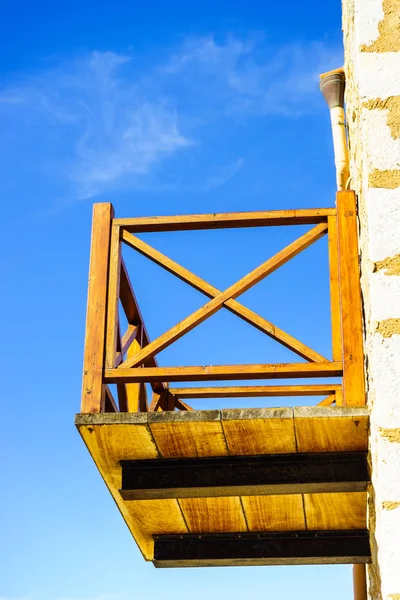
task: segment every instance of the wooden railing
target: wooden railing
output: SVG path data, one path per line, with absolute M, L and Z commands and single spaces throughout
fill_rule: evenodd
M 320 405 L 365 405 L 361 299 L 357 232 L 356 201 L 354 191 L 337 193 L 336 208 L 274 211 L 139 218 L 115 219 L 111 203 L 94 204 L 83 376 L 82 412 L 136 412 L 160 410 L 191 410 L 185 401 L 196 398 L 296 396 L 327 396 Z M 238 297 L 324 235 L 328 235 L 332 336 L 332 360 L 328 359 L 237 301 Z M 229 228 L 280 226 L 286 225 L 311 225 L 310 230 L 224 291 L 218 289 L 136 237 L 135 233 Z M 157 354 L 222 308 L 228 310 L 307 361 L 302 363 L 159 367 L 156 360 Z M 122 244 L 129 246 L 208 297 L 209 301 L 182 321 L 154 340 L 150 341 L 121 253 Z M 171 382 L 260 380 L 342 377 L 342 384 L 236 386 L 181 388 L 168 387 Z M 125 333 L 121 332 L 118 311 L 119 301 L 123 308 L 128 325 Z M 146 383 L 151 385 L 152 400 L 147 402 Z M 116 400 L 110 389 L 110 384 L 116 384 Z

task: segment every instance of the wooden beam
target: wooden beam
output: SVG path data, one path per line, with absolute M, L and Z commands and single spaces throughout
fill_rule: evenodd
M 106 368 L 114 368 L 116 365 L 116 358 L 118 327 L 119 320 L 118 317 L 118 307 L 120 288 L 121 254 L 120 227 L 112 225 L 111 232 L 109 267 L 108 287 L 107 308 L 106 342 L 105 363 Z
M 369 479 L 367 457 L 367 452 L 327 452 L 307 454 L 282 454 L 262 456 L 231 456 L 216 458 L 141 460 L 120 460 L 122 474 L 121 497 L 126 500 L 243 496 L 353 492 L 366 491 Z
M 331 215 L 328 219 L 328 242 L 329 264 L 330 288 L 331 327 L 332 347 L 332 360 L 337 361 L 342 360 L 342 347 L 341 324 L 340 292 L 339 289 L 339 262 L 338 245 L 337 218 Z
M 176 397 L 174 397 L 174 400 L 175 408 L 182 411 L 193 411 L 193 408 L 180 399 Z
M 329 406 L 335 403 L 336 398 L 336 394 L 328 396 L 318 403 L 317 406 Z
M 341 303 L 341 312 L 343 355 L 343 405 L 361 406 L 366 404 L 364 374 L 362 312 L 358 244 L 356 196 L 353 191 L 337 192 L 338 233 L 339 241 L 339 268 Z
M 102 392 L 102 407 L 101 412 L 106 413 L 119 413 L 118 408 L 113 395 L 108 385 L 103 385 Z
M 224 307 L 237 316 L 242 319 L 306 360 L 318 362 L 325 362 L 327 359 L 284 331 L 233 299 L 229 299 L 224 303 Z M 207 283 L 207 282 L 158 251 L 148 244 L 124 230 L 122 232 L 122 239 L 125 243 L 169 272 L 190 285 L 195 289 L 203 293 L 210 298 L 214 298 L 222 293 L 219 289 Z
M 341 388 L 341 384 L 330 384 L 328 385 L 319 384 L 315 385 L 260 386 L 238 386 L 208 387 L 202 388 L 198 387 L 190 388 L 170 388 L 170 392 L 177 398 L 195 399 L 198 398 L 223 398 L 264 397 L 319 396 L 329 394 L 334 396 L 337 390 Z M 334 397 L 331 401 L 334 402 Z
M 123 336 L 120 344 L 121 348 L 117 350 L 116 361 L 116 367 L 123 361 L 124 354 L 125 355 L 132 343 L 136 338 L 140 330 L 140 325 L 133 325 L 129 324 L 127 329 Z
M 98 203 L 93 206 L 92 231 L 89 276 L 84 359 L 81 411 L 83 413 L 100 412 L 101 407 L 104 359 L 106 332 L 107 292 L 111 221 L 114 215 L 113 206 L 109 203 Z
M 265 565 L 328 564 L 354 564 L 371 562 L 371 555 L 368 530 L 322 531 L 300 531 L 286 532 L 259 532 L 207 534 L 154 535 L 154 558 L 153 563 L 156 567 Z
M 226 213 L 214 214 L 200 214 L 173 216 L 167 216 L 132 218 L 121 218 L 114 221 L 118 225 L 133 233 L 188 230 L 196 230 L 226 228 L 295 225 L 314 225 L 319 223 L 326 222 L 328 216 L 335 216 L 336 210 L 332 208 L 323 208 L 319 209 L 304 209 L 269 211 Z
M 127 412 L 128 410 L 127 398 L 126 387 L 126 383 L 121 382 L 117 384 L 117 391 L 119 411 L 122 412 Z M 119 318 L 118 316 L 117 339 L 117 358 L 116 365 L 118 365 L 118 352 L 121 357 L 122 356 L 121 349 L 121 344 L 122 344 Z
M 122 363 L 118 368 L 127 368 L 139 366 L 145 362 L 148 358 L 152 357 L 158 353 L 221 309 L 223 305 L 227 300 L 236 298 L 259 282 L 323 236 L 327 230 L 327 222 L 318 225 L 259 266 L 244 277 L 204 305 L 144 348 L 135 356 Z
M 306 378 L 315 377 L 340 377 L 342 373 L 342 363 L 336 362 L 328 363 L 255 364 L 218 366 L 192 366 L 178 367 L 136 368 L 113 369 L 105 371 L 105 381 L 116 383 L 120 381 L 131 382 L 149 382 L 160 381 L 164 382 L 193 381 L 241 380 L 262 379 Z
M 127 269 L 124 261 L 121 257 L 120 297 L 121 302 L 129 324 L 140 325 L 141 340 L 141 344 L 137 350 L 139 353 L 139 348 L 150 343 L 150 339 L 132 286 Z M 152 387 L 153 391 L 162 394 L 164 391 L 164 387 L 162 382 L 156 382 Z M 155 357 L 150 357 L 147 364 L 156 368 L 158 365 Z

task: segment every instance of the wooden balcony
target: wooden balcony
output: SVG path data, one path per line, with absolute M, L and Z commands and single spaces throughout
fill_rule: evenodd
M 81 413 L 76 418 L 76 424 L 100 472 L 146 560 L 152 560 L 156 566 L 325 563 L 330 562 L 367 562 L 370 556 L 366 530 L 366 488 L 369 478 L 366 460 L 368 415 L 365 405 L 364 372 L 355 197 L 353 192 L 338 192 L 336 208 L 121 219 L 114 218 L 111 204 L 94 205 Z M 328 238 L 332 335 L 332 355 L 328 359 L 239 302 L 239 296 L 326 234 Z M 149 232 L 297 225 L 311 225 L 308 231 L 223 292 L 150 246 L 135 234 Z M 200 366 L 159 366 L 156 358 L 159 353 L 223 307 L 291 351 L 303 361 L 281 364 L 252 364 Z M 208 302 L 153 341 L 149 338 L 122 254 L 122 246 L 130 247 L 208 297 Z M 317 406 L 274 409 L 193 410 L 190 404 L 198 398 L 243 398 L 284 396 L 326 396 Z M 303 379 L 324 378 L 326 383 L 300 384 Z M 126 330 L 121 332 L 121 306 L 125 316 Z M 174 382 L 188 382 L 191 387 L 173 387 Z M 278 385 L 281 379 L 293 379 L 295 383 Z M 240 380 L 252 383 L 238 386 Z

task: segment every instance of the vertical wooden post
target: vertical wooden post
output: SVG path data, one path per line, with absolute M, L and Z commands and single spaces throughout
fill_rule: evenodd
M 84 356 L 84 365 L 81 408 L 81 413 L 93 413 L 100 412 L 102 399 L 102 385 L 104 361 L 106 326 L 108 271 L 111 224 L 114 214 L 112 203 L 96 203 L 93 207 L 92 231 L 89 276 L 87 310 Z
M 111 369 L 115 368 L 119 320 L 118 319 L 118 307 L 120 287 L 121 255 L 120 226 L 112 225 L 111 230 L 111 234 L 109 258 L 108 292 L 107 303 L 106 338 L 106 351 L 105 362 L 106 368 Z
M 362 312 L 358 244 L 356 201 L 355 193 L 351 191 L 337 192 L 337 216 L 339 247 L 339 273 L 341 308 L 341 316 L 343 359 L 343 405 L 361 406 L 365 404 L 364 362 L 363 347 Z
M 340 362 L 342 359 L 342 344 L 341 325 L 340 304 L 339 281 L 339 267 L 338 244 L 337 221 L 337 217 L 333 216 L 328 216 L 328 242 L 329 264 L 330 288 L 331 325 L 332 349 L 332 360 Z

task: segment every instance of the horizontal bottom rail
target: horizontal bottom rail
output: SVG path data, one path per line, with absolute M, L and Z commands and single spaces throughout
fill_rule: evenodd
M 144 460 L 124 460 L 120 462 L 122 470 L 122 483 L 120 494 L 124 500 L 240 496 L 342 492 L 357 492 L 366 490 L 369 478 L 366 452 L 326 452 L 322 453 L 283 454 L 256 456 L 234 456 L 214 458 Z
M 106 369 L 104 373 L 106 383 L 126 383 L 159 381 L 166 382 L 193 381 L 271 379 L 329 377 L 341 377 L 343 372 L 343 366 L 341 362 L 295 363 L 273 364 L 263 364 L 203 366 L 159 367 L 128 368 Z
M 315 384 L 317 385 L 259 386 L 229 386 L 219 387 L 169 388 L 171 394 L 178 398 L 194 399 L 207 398 L 243 398 L 258 397 L 317 396 L 334 395 L 342 389 L 341 384 Z
M 163 535 L 154 535 L 154 566 L 159 567 L 171 567 L 265 565 L 328 564 L 354 564 L 371 562 L 368 530 L 347 530 L 345 531 L 307 531 L 252 533 L 242 533 Z

